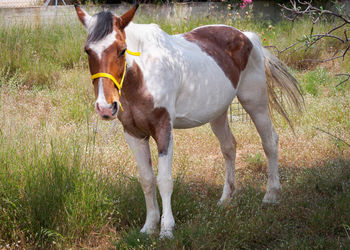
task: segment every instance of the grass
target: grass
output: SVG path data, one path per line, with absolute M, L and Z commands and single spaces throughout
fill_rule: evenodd
M 2 66 L 2 75 L 6 75 L 10 78 L 16 74 L 20 74 L 23 79 L 22 84 L 29 86 L 35 85 L 48 86 L 52 86 L 64 70 L 73 68 L 74 66 L 86 63 L 81 52 L 81 46 L 84 41 L 84 29 L 78 25 L 77 22 L 73 25 L 67 21 L 62 23 L 54 23 L 47 25 L 32 25 L 23 23 L 10 26 L 3 26 L 0 29 L 0 47 L 4 48 L 0 56 L 0 63 Z
M 85 56 L 82 51 L 85 33 L 78 22 L 66 22 L 61 25 L 0 27 L 0 44 L 3 49 L 0 61 L 0 248 L 72 248 L 171 249 L 186 248 L 190 249 L 245 248 L 350 248 L 350 149 L 343 143 L 316 129 L 321 128 L 350 143 L 350 123 L 349 86 L 335 87 L 339 80 L 333 75 L 348 69 L 348 62 L 324 63 L 317 67 L 312 65 L 307 69 L 298 66 L 298 61 L 303 54 L 292 57 L 284 56 L 303 86 L 305 93 L 306 112 L 299 116 L 294 116 L 296 136 L 290 131 L 287 124 L 278 118 L 277 132 L 280 136 L 280 171 L 283 190 L 280 204 L 276 206 L 265 206 L 261 205 L 266 183 L 266 162 L 257 132 L 251 123 L 232 123 L 232 130 L 238 143 L 236 175 L 240 191 L 226 207 L 216 207 L 224 181 L 224 164 L 217 140 L 207 125 L 196 129 L 175 131 L 173 174 L 175 181 L 172 203 L 176 224 L 174 240 L 161 240 L 156 236 L 147 236 L 139 233 L 146 214 L 142 190 L 138 182 L 134 159 L 124 140 L 121 125 L 113 122 L 101 122 L 93 110 L 93 91 L 91 87 Z M 291 39 L 311 27 L 306 21 L 296 22 L 292 28 L 289 23 L 278 23 L 269 28 L 270 22 L 253 22 L 251 17 L 231 19 L 224 17 L 198 18 L 190 17 L 175 23 L 165 20 L 154 20 L 170 33 L 185 32 L 201 24 L 231 22 L 234 26 L 246 30 L 253 30 L 266 39 L 265 44 L 278 44 L 282 47 L 291 43 Z M 325 56 L 322 44 L 314 48 L 317 56 Z M 155 144 L 152 140 L 151 147 L 155 167 L 157 162 Z M 327 24 L 323 24 L 314 29 L 324 30 Z M 139 17 L 139 21 L 152 21 L 144 17 Z

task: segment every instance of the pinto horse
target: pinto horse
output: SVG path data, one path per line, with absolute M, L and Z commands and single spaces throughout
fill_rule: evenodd
M 214 133 L 218 139 L 226 165 L 226 173 L 225 182 L 219 204 L 229 200 L 236 191 L 235 173 L 236 141 L 230 130 L 227 115 L 228 108 L 236 96 L 253 121 L 261 138 L 264 151 L 268 160 L 268 173 L 267 190 L 263 199 L 263 203 L 276 203 L 281 188 L 278 172 L 278 137 L 271 122 L 270 108 L 278 111 L 290 123 L 285 110 L 285 106 L 281 104 L 274 90 L 277 86 L 293 106 L 300 108 L 302 99 L 297 81 L 287 71 L 279 60 L 263 48 L 257 35 L 250 32 L 242 32 L 232 27 L 223 25 L 210 25 L 197 28 L 187 33 L 170 36 L 154 24 L 136 24 L 132 23 L 138 4 L 119 17 L 106 10 L 91 16 L 79 6 L 75 6 L 78 17 L 88 32 L 88 37 L 85 45 L 96 98 L 95 105 L 96 112 L 105 120 L 119 119 L 123 126 L 126 140 L 136 160 L 140 176 L 140 181 L 145 197 L 147 211 L 146 222 L 140 231 L 149 234 L 154 233 L 161 218 L 156 197 L 156 179 L 162 200 L 161 237 L 173 237 L 173 228 L 175 224 L 171 206 L 171 197 L 173 189 L 172 171 L 173 141 L 173 129 L 193 128 L 209 122 Z M 158 176 L 155 178 L 152 168 L 149 140 L 150 136 L 154 138 L 158 149 Z

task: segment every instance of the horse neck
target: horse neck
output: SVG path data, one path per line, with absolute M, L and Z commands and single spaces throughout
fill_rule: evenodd
M 126 54 L 128 68 L 126 72 L 125 79 L 123 86 L 123 92 L 125 93 L 124 98 L 129 99 L 132 97 L 132 99 L 138 94 L 142 93 L 143 83 L 143 74 L 139 66 L 135 61 L 135 60 L 140 58 L 137 56 Z M 145 40 L 148 28 L 146 24 L 136 24 L 131 21 L 125 29 L 126 41 L 127 47 L 130 51 L 135 52 L 141 52 L 141 56 L 143 56 L 144 47 L 146 46 L 147 42 Z
M 127 46 L 129 50 L 137 52 L 141 52 L 155 44 L 159 44 L 159 40 L 161 40 L 164 35 L 168 35 L 160 29 L 156 24 L 136 24 L 132 22 L 130 22 L 128 26 L 125 28 L 126 40 Z
M 127 55 L 127 61 L 128 67 L 130 67 L 127 71 L 125 78 L 125 87 L 126 97 L 128 100 L 127 96 L 142 95 L 146 93 L 144 88 L 145 88 L 143 75 L 141 63 L 145 55 L 146 59 L 149 53 L 154 53 L 155 49 L 154 48 L 158 48 L 165 47 L 169 40 L 170 36 L 159 28 L 157 24 L 136 24 L 131 21 L 125 29 L 126 38 L 126 42 L 128 49 L 134 52 L 141 52 L 140 57 L 136 57 L 132 55 Z M 146 96 L 139 96 L 141 99 Z

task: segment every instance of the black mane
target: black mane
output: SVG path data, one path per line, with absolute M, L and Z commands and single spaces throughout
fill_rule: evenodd
M 95 42 L 103 39 L 104 38 L 113 31 L 113 14 L 109 11 L 103 11 L 99 13 L 94 16 L 97 16 L 97 20 L 95 25 L 88 37 L 88 43 L 93 42 Z

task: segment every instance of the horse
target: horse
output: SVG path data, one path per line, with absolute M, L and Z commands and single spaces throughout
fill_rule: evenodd
M 220 144 L 226 167 L 225 181 L 222 194 L 218 204 L 223 204 L 230 200 L 236 191 L 235 169 L 236 149 L 236 141 L 229 126 L 227 115 L 228 108 L 236 96 L 243 107 L 250 116 L 261 138 L 263 148 L 268 161 L 268 176 L 266 192 L 262 203 L 277 203 L 281 188 L 278 171 L 278 137 L 273 126 L 269 109 L 277 111 L 290 123 L 285 106 L 277 96 L 275 89 L 280 89 L 288 103 L 300 110 L 302 97 L 297 80 L 287 70 L 283 63 L 262 46 L 257 34 L 250 32 L 243 32 L 230 26 L 222 25 L 212 25 L 202 26 L 184 34 L 170 35 L 162 30 L 155 24 L 135 24 L 132 20 L 139 5 L 133 6 L 120 17 L 106 10 L 92 16 L 76 4 L 75 8 L 78 18 L 86 29 L 88 34 L 84 49 L 88 56 L 88 62 L 95 94 L 95 109 L 101 118 L 105 120 L 119 119 L 123 127 L 125 139 L 131 150 L 137 163 L 140 183 L 144 193 L 146 206 L 146 221 L 140 232 L 151 234 L 156 232 L 160 221 L 160 237 L 172 238 L 175 223 L 171 206 L 171 197 L 173 190 L 172 168 L 173 146 L 173 129 L 183 129 L 196 127 L 209 123 Z M 149 141 L 150 137 L 154 138 L 158 151 L 158 177 L 153 174 Z M 162 203 L 162 214 L 161 218 L 156 196 L 156 182 L 158 187 Z

